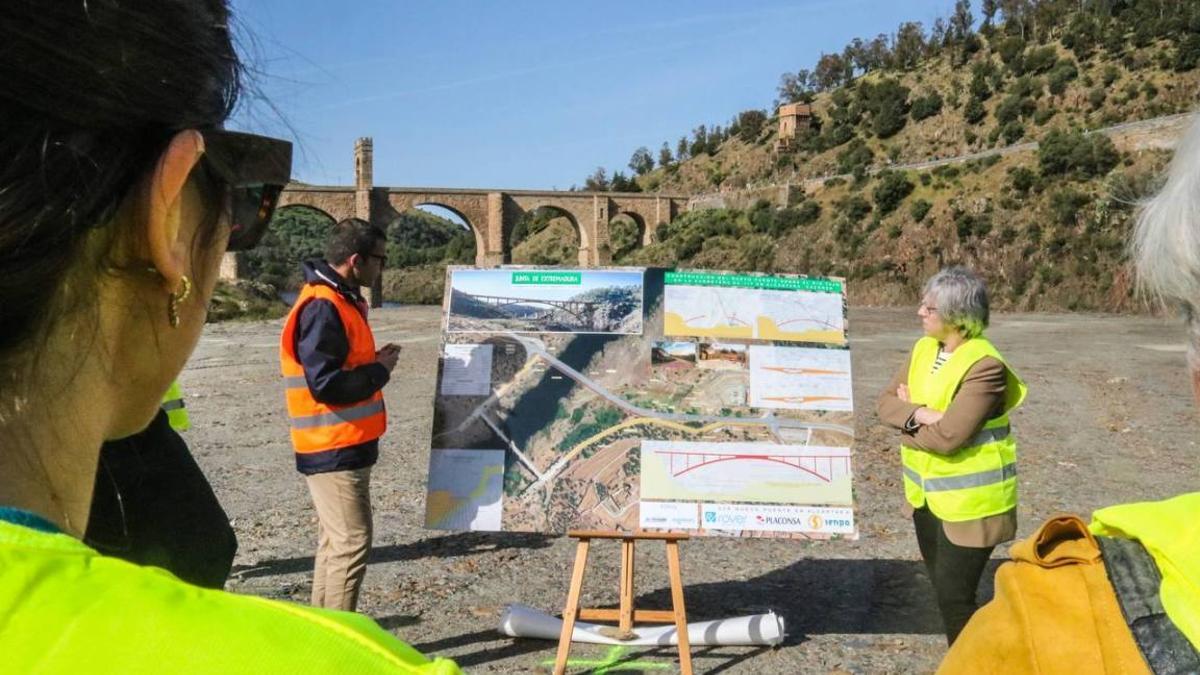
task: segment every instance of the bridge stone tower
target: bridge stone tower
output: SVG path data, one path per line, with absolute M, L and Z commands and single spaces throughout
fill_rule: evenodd
M 355 216 L 372 224 L 378 225 L 386 230 L 387 223 L 377 223 L 373 217 L 372 201 L 373 179 L 373 139 L 369 137 L 361 137 L 356 140 L 355 147 Z M 372 308 L 382 307 L 382 274 L 366 292 L 366 298 Z

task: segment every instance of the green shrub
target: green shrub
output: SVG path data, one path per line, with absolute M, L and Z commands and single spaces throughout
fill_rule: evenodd
M 956 227 L 956 232 L 960 240 L 964 240 L 986 236 L 992 230 L 992 223 L 990 217 L 986 214 L 970 214 L 963 211 L 956 211 L 954 215 L 954 220 Z
M 859 195 L 852 195 L 835 202 L 835 206 L 839 214 L 843 216 L 852 224 L 863 220 L 872 210 L 871 204 Z
M 1048 45 L 1040 48 L 1032 48 L 1026 51 L 1023 58 L 1024 72 L 1031 73 L 1040 73 L 1048 71 L 1055 65 L 1058 60 L 1056 51 L 1053 46 Z
M 1065 92 L 1067 85 L 1078 77 L 1078 72 L 1077 68 L 1073 62 L 1069 60 L 1062 60 L 1047 74 L 1047 85 L 1050 93 L 1056 96 L 1060 96 Z
M 1090 202 L 1090 197 L 1086 194 L 1070 188 L 1066 188 L 1052 194 L 1050 198 L 1050 205 L 1056 221 L 1060 224 L 1066 226 L 1072 226 L 1076 224 L 1079 210 Z
M 1106 175 L 1120 160 L 1120 155 L 1109 138 L 1101 134 L 1084 135 L 1078 132 L 1069 133 L 1053 129 L 1039 144 L 1039 165 L 1043 175 L 1059 175 L 1070 174 L 1080 179 Z
M 868 167 L 873 159 L 873 154 L 869 147 L 860 139 L 855 138 L 837 156 L 838 168 L 841 173 L 850 174 L 856 174 Z
M 986 110 L 983 105 L 981 100 L 977 97 L 972 96 L 968 101 L 963 111 L 964 120 L 971 124 L 976 124 L 986 117 Z
M 910 204 L 909 211 L 915 222 L 919 223 L 923 221 L 931 209 L 932 207 L 932 203 L 924 199 L 916 199 Z
M 920 121 L 938 114 L 941 110 L 943 106 L 943 98 L 935 91 L 924 96 L 916 98 L 912 103 L 910 110 L 910 115 L 913 121 Z
M 1001 129 L 1001 134 L 1006 144 L 1012 145 L 1018 142 L 1025 134 L 1025 129 L 1020 123 L 1015 121 L 1004 125 Z
M 914 189 L 914 185 L 903 171 L 881 171 L 877 177 L 877 184 L 873 192 L 874 201 L 880 215 L 885 215 L 895 210 L 899 205 Z
M 1029 191 L 1034 185 L 1037 179 L 1037 175 L 1031 170 L 1025 167 L 1013 167 L 1008 170 L 1010 182 L 1014 190 L 1023 196 L 1027 195 Z
M 1023 72 L 1023 60 L 1022 58 L 1026 45 L 1025 41 L 1019 36 L 1011 36 L 1000 40 L 996 46 L 996 51 L 1000 58 L 1002 63 L 1009 67 L 1010 71 L 1015 74 L 1019 74 Z
M 870 115 L 871 130 L 879 139 L 888 138 L 894 135 L 904 127 L 909 109 L 908 96 L 909 90 L 893 78 L 885 78 L 876 83 L 864 82 L 857 87 L 857 99 L 861 109 Z

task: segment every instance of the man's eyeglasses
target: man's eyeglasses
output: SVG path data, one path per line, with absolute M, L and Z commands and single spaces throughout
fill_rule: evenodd
M 369 253 L 365 255 L 370 258 L 373 258 L 378 260 L 381 266 L 386 266 L 387 256 L 373 253 Z
M 231 195 L 231 230 L 227 247 L 228 251 L 248 250 L 257 245 L 265 232 L 274 212 L 280 193 L 290 180 L 292 157 L 292 144 L 287 141 L 252 134 L 215 129 L 201 130 L 205 145 L 204 163 L 219 180 L 229 187 Z

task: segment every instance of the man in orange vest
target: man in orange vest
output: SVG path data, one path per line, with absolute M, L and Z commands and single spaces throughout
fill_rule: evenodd
M 367 319 L 368 308 L 359 288 L 372 285 L 381 274 L 386 260 L 386 237 L 382 229 L 353 217 L 335 225 L 324 259 L 304 262 L 305 283 L 286 321 L 281 338 L 280 355 L 297 470 L 304 474 L 318 515 L 318 544 L 311 600 L 314 606 L 355 611 L 372 537 L 372 520 L 369 489 L 371 468 L 377 461 L 379 440 L 387 426 L 382 392 L 397 361 L 400 348 L 390 343 L 377 350 Z

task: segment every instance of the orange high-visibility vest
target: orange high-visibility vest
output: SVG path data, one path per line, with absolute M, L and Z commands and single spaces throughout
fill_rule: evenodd
M 302 454 L 322 452 L 359 444 L 380 438 L 386 429 L 386 414 L 382 392 L 375 392 L 370 398 L 348 405 L 329 405 L 316 400 L 309 389 L 302 364 L 295 353 L 296 329 L 302 309 L 310 300 L 321 299 L 332 302 L 338 313 L 349 344 L 349 353 L 343 366 L 347 370 L 376 361 L 376 349 L 373 336 L 365 317 L 356 306 L 336 290 L 324 284 L 309 283 L 303 287 L 286 321 L 281 338 L 281 371 L 284 378 L 292 444 L 296 452 Z

